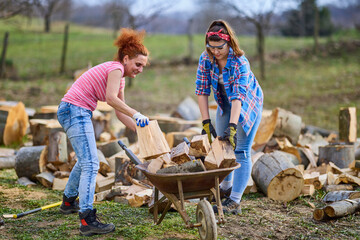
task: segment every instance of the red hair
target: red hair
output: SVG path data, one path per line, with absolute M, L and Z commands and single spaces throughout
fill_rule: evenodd
M 118 47 L 118 51 L 116 57 L 115 55 L 115 60 L 122 62 L 124 57 L 128 55 L 130 59 L 134 58 L 140 54 L 145 56 L 149 56 L 149 51 L 147 49 L 143 44 L 143 40 L 145 36 L 145 31 L 138 31 L 128 28 L 123 28 L 120 30 L 120 34 L 117 38 L 114 43 L 114 45 Z

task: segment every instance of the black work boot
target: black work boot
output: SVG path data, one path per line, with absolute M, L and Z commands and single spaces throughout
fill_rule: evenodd
M 63 201 L 60 207 L 60 212 L 64 214 L 66 214 L 77 213 L 79 210 L 79 206 L 77 200 L 76 202 L 77 196 L 71 197 L 69 198 L 65 196 L 65 193 L 63 196 Z
M 97 218 L 96 213 L 96 209 L 92 209 L 94 210 L 86 210 L 85 212 L 81 213 L 79 212 L 80 221 L 81 221 L 80 227 L 80 231 L 81 235 L 88 236 L 90 236 L 96 234 L 105 234 L 111 232 L 115 230 L 115 228 L 114 224 L 110 223 L 111 224 L 104 224 L 100 222 Z

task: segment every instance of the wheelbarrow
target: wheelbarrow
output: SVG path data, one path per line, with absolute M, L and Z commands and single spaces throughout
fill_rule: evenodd
M 240 167 L 239 162 L 229 168 L 218 169 L 214 170 L 209 170 L 202 172 L 183 173 L 161 174 L 151 173 L 146 170 L 149 163 L 142 163 L 133 152 L 129 149 L 120 141 L 118 141 L 119 145 L 123 148 L 130 159 L 136 166 L 148 179 L 155 186 L 154 197 L 154 207 L 153 211 L 154 223 L 157 225 L 161 223 L 172 204 L 173 204 L 184 221 L 187 228 L 191 228 L 198 227 L 200 238 L 208 240 L 217 239 L 217 224 L 224 224 L 225 222 L 224 215 L 221 203 L 220 192 L 219 186 L 221 181 L 234 170 Z M 184 206 L 185 200 L 201 198 L 197 205 L 196 214 L 196 222 L 193 223 L 186 211 Z M 218 218 L 216 219 L 212 206 L 205 198 L 211 199 L 212 196 L 214 196 L 218 210 Z M 160 217 L 159 218 L 158 208 L 160 204 L 169 199 Z M 159 190 L 164 195 L 159 200 Z

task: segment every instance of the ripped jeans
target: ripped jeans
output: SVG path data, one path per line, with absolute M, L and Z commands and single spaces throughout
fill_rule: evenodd
M 67 135 L 77 156 L 77 161 L 70 174 L 69 179 L 64 191 L 65 197 L 73 197 L 79 195 L 79 201 L 80 213 L 93 208 L 94 195 L 95 191 L 96 177 L 99 167 L 99 162 L 97 154 L 97 149 L 93 125 L 91 120 L 92 116 L 92 112 L 90 110 L 65 102 L 61 102 L 59 106 L 57 114 L 59 123 L 62 125 Z
M 236 162 L 240 163 L 241 167 L 235 170 L 228 175 L 222 182 L 221 186 L 227 185 L 229 188 L 232 184 L 232 189 L 231 193 L 230 198 L 236 202 L 239 203 L 246 187 L 249 179 L 251 175 L 252 166 L 251 153 L 251 147 L 253 143 L 257 130 L 261 121 L 262 109 L 260 109 L 258 116 L 249 134 L 247 136 L 239 122 L 237 125 L 237 139 L 235 153 L 236 158 Z M 230 119 L 231 107 L 229 103 L 226 99 L 223 99 L 224 106 L 223 107 L 223 115 L 221 116 L 218 108 L 216 116 L 216 131 L 219 136 L 223 136 L 224 132 L 228 126 Z

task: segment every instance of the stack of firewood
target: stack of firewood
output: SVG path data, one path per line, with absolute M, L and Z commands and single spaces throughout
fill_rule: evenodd
M 135 135 L 116 119 L 113 109 L 106 104 L 99 102 L 98 108 L 94 113 L 93 121 L 101 166 L 97 180 L 97 200 L 112 199 L 123 202 L 126 195 L 128 202 L 137 207 L 149 201 L 153 186 L 134 165 L 116 142 L 121 138 L 140 160 L 148 164 L 148 171 L 154 174 L 162 174 L 186 171 L 204 171 L 231 166 L 236 160 L 230 144 L 214 138 L 211 146 L 206 136 L 201 135 L 201 121 L 197 103 L 191 98 L 186 98 L 172 114 L 150 116 L 150 125 L 145 128 L 139 128 Z M 301 195 L 311 195 L 318 189 L 329 191 L 345 189 L 352 190 L 359 185 L 360 155 L 359 141 L 356 137 L 356 108 L 345 108 L 340 110 L 339 119 L 339 133 L 304 124 L 300 116 L 280 108 L 270 111 L 264 109 L 261 122 L 252 147 L 252 159 L 253 163 L 252 176 L 244 193 L 260 191 L 270 198 L 284 202 L 290 201 Z M 20 179 L 25 176 L 30 180 L 41 183 L 48 187 L 60 190 L 64 188 L 69 173 L 76 161 L 76 157 L 66 136 L 56 119 L 56 106 L 45 106 L 35 113 L 25 109 L 29 117 L 16 121 L 25 127 L 29 121 L 32 144 L 20 149 L 16 156 L 16 171 Z M 15 160 L 7 155 L 2 156 L 0 151 L 0 168 L 10 166 Z M 215 122 L 216 105 L 211 103 L 209 108 L 211 120 Z M 24 116 L 24 114 L 16 114 L 0 109 L 5 112 L 3 120 L 5 127 L 6 119 L 10 116 Z M 18 132 L 21 139 L 25 134 L 22 127 Z M 6 109 L 10 109 L 18 104 L 10 104 Z M 184 142 L 184 137 L 189 139 L 190 143 Z M 3 142 L 6 136 L 2 134 Z

